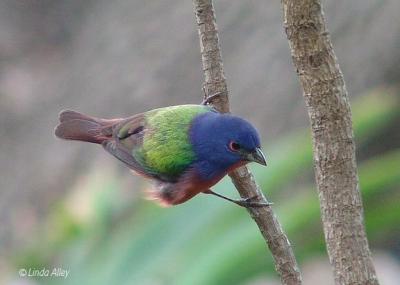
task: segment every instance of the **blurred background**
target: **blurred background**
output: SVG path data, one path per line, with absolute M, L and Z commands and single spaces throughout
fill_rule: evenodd
M 203 95 L 201 89 L 203 80 L 196 27 L 191 1 L 166 0 L 160 1 L 117 0 L 112 1 L 2 0 L 0 7 L 0 284 L 15 284 L 280 284 L 269 252 L 257 228 L 244 209 L 202 194 L 180 206 L 164 209 L 144 199 L 143 189 L 149 186 L 144 180 L 132 175 L 121 163 L 94 145 L 56 140 L 53 133 L 59 111 L 68 108 L 101 117 L 123 117 L 162 106 L 200 102 Z M 305 284 L 334 284 L 325 250 L 314 181 L 309 126 L 301 90 L 292 65 L 287 41 L 283 31 L 280 1 L 248 0 L 215 0 L 215 6 L 232 111 L 254 123 L 261 133 L 269 164 L 266 168 L 251 166 L 268 199 L 274 202 L 274 208 L 292 244 L 303 271 Z M 396 0 L 326 0 L 325 11 L 335 49 L 344 74 L 352 103 L 361 189 L 363 194 L 367 231 L 381 285 L 400 284 L 400 115 L 399 99 L 400 59 L 400 2 Z M 20 268 L 43 269 L 61 268 L 70 271 L 68 277 L 19 277 Z M 229 179 L 225 179 L 214 190 L 231 197 L 238 196 Z

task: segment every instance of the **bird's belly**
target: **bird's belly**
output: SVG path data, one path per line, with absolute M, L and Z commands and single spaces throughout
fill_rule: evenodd
M 207 180 L 203 180 L 197 175 L 192 176 L 192 178 L 187 180 L 182 183 L 178 183 L 177 188 L 177 194 L 178 194 L 171 204 L 173 205 L 180 204 L 190 199 L 196 195 L 207 190 L 213 186 L 221 180 L 226 174 L 235 169 L 245 164 L 241 162 L 232 166 L 224 172 L 220 174 L 216 175 L 211 179 Z
M 245 164 L 245 162 L 240 162 L 235 164 L 230 167 L 225 171 L 219 174 L 214 175 L 211 179 L 206 180 L 202 179 L 196 172 L 197 171 L 192 171 L 186 174 L 185 177 L 176 183 L 171 183 L 161 191 L 159 199 L 163 205 L 175 205 L 183 203 L 190 199 L 196 195 L 207 190 L 213 186 L 221 180 L 226 174 L 235 169 Z
M 171 205 L 175 205 L 183 203 L 200 193 L 207 190 L 214 185 L 220 180 L 221 180 L 224 175 L 221 176 L 216 178 L 212 180 L 206 181 L 199 181 L 201 180 L 187 182 L 177 186 L 175 190 L 176 196 L 171 201 Z

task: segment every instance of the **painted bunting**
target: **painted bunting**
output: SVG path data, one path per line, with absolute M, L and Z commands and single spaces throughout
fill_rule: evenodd
M 253 197 L 246 199 L 234 200 L 213 192 L 209 189 L 227 174 L 234 169 L 252 161 L 266 165 L 265 158 L 260 147 L 260 138 L 255 128 L 248 122 L 238 117 L 228 114 L 219 113 L 205 102 L 201 105 L 181 105 L 156 109 L 126 118 L 110 119 L 102 119 L 89 116 L 74 111 L 66 110 L 61 112 L 59 117 L 60 123 L 55 130 L 55 135 L 61 139 L 84 141 L 103 145 L 104 149 L 124 163 L 135 172 L 150 179 L 155 183 L 150 195 L 164 205 L 174 205 L 183 203 L 199 193 L 212 194 L 245 207 L 267 205 L 252 201 Z

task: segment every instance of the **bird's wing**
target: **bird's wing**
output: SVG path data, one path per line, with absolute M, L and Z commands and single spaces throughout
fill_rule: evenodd
M 104 144 L 105 149 L 140 174 L 146 176 L 166 182 L 175 183 L 184 172 L 193 162 L 196 158 L 190 139 L 189 131 L 192 120 L 199 114 L 212 111 L 209 107 L 198 105 L 181 105 L 157 109 L 128 118 L 115 125 L 113 129 L 113 139 Z
M 139 174 L 151 178 L 159 179 L 159 176 L 147 166 L 139 151 L 142 147 L 143 143 L 144 133 L 146 129 L 146 121 L 143 113 L 127 118 L 113 126 L 112 135 L 112 139 L 106 141 L 102 144 L 105 150 L 126 164 L 130 168 Z

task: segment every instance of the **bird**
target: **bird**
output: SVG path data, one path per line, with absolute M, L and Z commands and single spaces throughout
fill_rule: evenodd
M 67 140 L 74 140 L 98 144 L 136 173 L 152 181 L 153 186 L 149 192 L 150 197 L 157 200 L 160 205 L 167 206 L 177 205 L 187 201 L 199 193 L 212 194 L 243 207 L 252 207 L 265 206 L 270 204 L 254 201 L 257 197 L 235 200 L 216 193 L 210 189 L 227 174 L 233 170 L 250 162 L 266 165 L 266 160 L 261 148 L 260 137 L 257 130 L 247 121 L 234 115 L 219 112 L 210 105 L 208 99 L 199 104 L 192 104 L 171 106 L 154 109 L 125 118 L 103 119 L 90 116 L 71 110 L 63 110 L 59 116 L 59 123 L 55 129 L 56 137 Z

